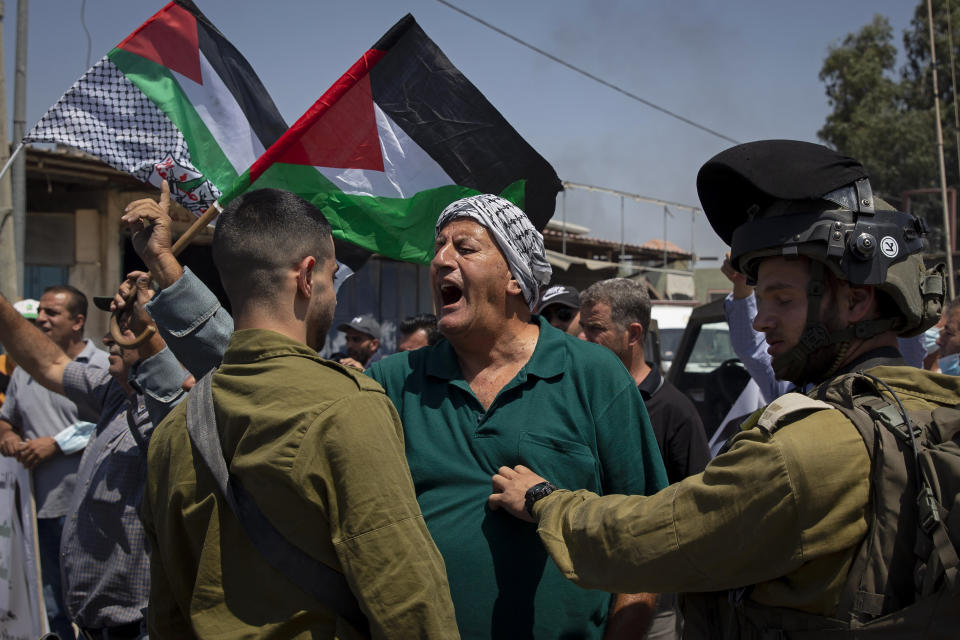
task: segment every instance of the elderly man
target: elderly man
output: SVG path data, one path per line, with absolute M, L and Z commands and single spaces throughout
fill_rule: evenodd
M 710 458 L 703 424 L 692 402 L 671 383 L 662 376 L 656 364 L 645 360 L 646 337 L 650 322 L 651 304 L 645 285 L 622 277 L 594 283 L 581 294 L 581 318 L 582 330 L 587 340 L 609 348 L 620 360 L 634 379 L 643 398 L 665 464 L 668 480 L 671 484 L 702 471 Z
M 135 363 L 146 364 L 148 359 L 171 357 L 158 335 L 134 350 L 121 350 L 107 333 L 103 342 L 110 348 L 107 368 L 92 359 L 85 361 L 73 358 L 50 337 L 24 319 L 0 295 L 0 341 L 23 369 L 38 383 L 74 402 L 80 413 L 96 416 L 96 427 L 78 464 L 75 488 L 67 499 L 60 549 L 63 596 L 67 612 L 84 633 L 96 638 L 140 638 L 149 589 L 149 566 L 144 531 L 137 511 L 144 485 L 146 453 L 153 426 L 151 418 L 165 411 L 150 395 L 140 395 L 127 380 Z M 186 375 L 173 360 L 174 367 L 153 380 L 168 386 L 155 388 L 157 396 L 167 396 L 170 389 L 177 390 Z
M 925 269 L 922 257 L 925 225 L 909 213 L 898 212 L 874 197 L 865 169 L 857 161 L 819 145 L 775 139 L 739 145 L 717 155 L 700 169 L 697 185 L 704 211 L 717 234 L 731 245 L 731 264 L 757 286 L 756 329 L 765 333 L 775 374 L 798 385 L 815 384 L 809 395 L 789 393 L 750 417 L 729 444 L 704 470 L 653 496 L 598 496 L 585 491 L 558 490 L 525 467 L 501 467 L 489 502 L 537 525 L 541 538 L 566 575 L 587 588 L 652 589 L 686 592 L 684 638 L 726 638 L 955 637 L 960 611 L 954 577 L 958 556 L 944 524 L 956 517 L 956 424 L 960 390 L 958 379 L 907 366 L 897 349 L 897 336 L 916 336 L 937 321 L 943 293 L 943 268 Z M 943 437 L 952 463 L 920 474 L 918 457 Z M 933 487 L 954 487 L 939 504 Z
M 78 413 L 77 405 L 62 395 L 53 392 L 34 379 L 24 368 L 14 370 L 7 392 L 7 398 L 0 412 L 0 453 L 6 456 L 16 456 L 25 467 L 32 470 L 34 498 L 36 502 L 38 543 L 45 604 L 50 627 L 64 640 L 74 638 L 74 632 L 66 613 L 62 595 L 60 560 L 60 542 L 64 519 L 76 481 L 76 476 L 81 457 L 78 449 L 69 455 L 63 451 L 57 438 L 79 420 L 96 421 L 99 414 L 91 412 Z M 70 285 L 56 285 L 45 290 L 32 313 L 24 314 L 48 337 L 71 359 L 78 363 L 94 365 L 104 370 L 108 367 L 107 353 L 95 347 L 92 341 L 83 338 L 88 304 L 86 295 Z
M 530 313 L 550 275 L 540 236 L 520 209 L 496 196 L 480 195 L 450 204 L 438 219 L 431 277 L 440 333 L 445 337 L 437 345 L 385 359 L 371 367 L 367 373 L 383 385 L 402 417 L 407 441 L 407 454 L 426 520 L 446 562 L 461 634 L 470 638 L 544 637 L 600 637 L 609 600 L 602 592 L 573 591 L 544 553 L 533 528 L 483 509 L 489 475 L 500 456 L 562 476 L 567 484 L 602 493 L 645 494 L 663 486 L 665 477 L 652 432 L 634 382 L 610 353 L 559 331 Z M 617 625 L 626 622 L 628 612 L 650 614 L 637 603 L 615 618 Z
M 566 637 L 599 638 L 604 632 L 611 600 L 607 593 L 580 591 L 564 580 L 539 543 L 534 528 L 485 508 L 488 480 L 502 456 L 564 478 L 565 483 L 603 493 L 644 494 L 666 485 L 666 476 L 640 396 L 632 379 L 609 351 L 564 334 L 530 313 L 550 275 L 541 237 L 521 210 L 501 198 L 484 194 L 451 204 L 439 218 L 431 277 L 443 340 L 432 346 L 392 356 L 373 364 L 367 373 L 383 385 L 403 421 L 407 457 L 423 515 L 445 561 L 460 632 L 465 638 Z M 153 274 L 160 273 L 163 290 L 149 306 L 162 331 L 172 329 L 171 345 L 195 353 L 202 344 L 208 353 L 222 348 L 224 331 L 231 323 L 217 303 L 188 270 L 177 267 L 166 242 L 142 242 L 135 236 L 135 245 Z M 608 635 L 646 623 L 653 610 L 652 598 L 645 594 L 617 598 Z M 169 218 L 152 215 L 152 237 L 169 232 Z M 624 431 L 625 423 L 639 427 Z

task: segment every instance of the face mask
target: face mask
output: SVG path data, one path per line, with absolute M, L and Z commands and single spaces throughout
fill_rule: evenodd
M 936 327 L 931 327 L 922 334 L 921 341 L 927 355 L 937 351 L 938 347 L 937 342 L 940 333 L 940 329 Z
M 960 354 L 952 354 L 939 359 L 938 363 L 941 373 L 949 375 L 960 375 Z

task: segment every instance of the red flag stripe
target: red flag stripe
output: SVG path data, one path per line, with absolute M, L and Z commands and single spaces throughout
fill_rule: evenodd
M 170 2 L 125 39 L 116 47 L 143 57 L 171 69 L 197 83 L 202 85 L 202 76 L 196 18 L 190 11 L 174 3 Z
M 387 52 L 370 49 L 320 97 L 301 118 L 288 129 L 250 168 L 250 183 L 255 182 L 273 163 L 306 164 L 321 166 L 324 159 L 332 158 L 337 162 L 344 162 L 346 158 L 333 156 L 333 144 L 320 142 L 324 132 L 329 130 L 325 124 L 319 124 L 320 119 L 329 114 L 345 118 L 350 114 L 346 109 L 333 109 L 355 86 L 358 90 L 348 97 L 351 103 L 364 95 L 370 96 L 368 73 Z M 362 140 L 366 143 L 362 153 L 351 159 L 370 166 L 359 166 L 355 168 L 383 168 L 379 145 L 379 137 L 376 138 L 376 159 L 372 158 L 368 131 Z M 373 124 L 373 132 L 376 133 L 376 126 L 373 120 L 373 105 L 371 97 L 368 102 L 369 106 L 369 117 Z M 305 147 L 304 141 L 310 142 Z

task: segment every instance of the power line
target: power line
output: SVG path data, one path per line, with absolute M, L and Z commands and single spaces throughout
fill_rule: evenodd
M 87 27 L 85 20 L 86 0 L 81 0 L 80 21 L 83 29 L 86 35 L 87 43 L 86 65 L 85 69 L 89 69 L 91 65 L 92 42 L 91 35 Z
M 444 0 L 436 0 L 446 6 L 490 29 L 539 54 L 573 71 L 662 113 L 733 144 L 740 144 L 739 141 L 656 104 L 620 87 L 597 76 L 527 42 Z

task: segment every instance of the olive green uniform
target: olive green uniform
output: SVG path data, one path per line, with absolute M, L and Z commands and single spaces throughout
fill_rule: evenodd
M 833 614 L 854 556 L 867 531 L 870 461 L 864 442 L 853 424 L 836 409 L 823 409 L 808 413 L 771 433 L 756 424 L 763 419 L 758 411 L 745 425 L 728 452 L 716 457 L 702 474 L 690 477 L 652 496 L 598 496 L 586 491 L 557 491 L 534 504 L 540 537 L 563 574 L 583 587 L 625 592 L 706 592 L 756 585 L 747 597 L 759 605 L 791 608 L 820 615 Z M 960 379 L 907 367 L 880 366 L 868 371 L 890 385 L 909 411 L 960 403 Z M 699 620 L 687 618 L 688 630 L 695 631 Z
M 369 621 L 373 637 L 458 638 L 443 562 L 423 522 L 404 457 L 402 428 L 395 410 L 381 388 L 369 377 L 318 357 L 309 347 L 268 330 L 235 331 L 212 385 L 218 428 L 229 470 L 280 533 L 311 556 L 343 573 Z M 149 451 L 147 488 L 142 509 L 151 548 L 151 594 L 148 618 L 151 638 L 234 638 L 238 637 L 349 638 L 355 633 L 328 608 L 295 586 L 260 555 L 216 489 L 214 479 L 192 447 L 185 425 L 185 402 L 156 428 Z

